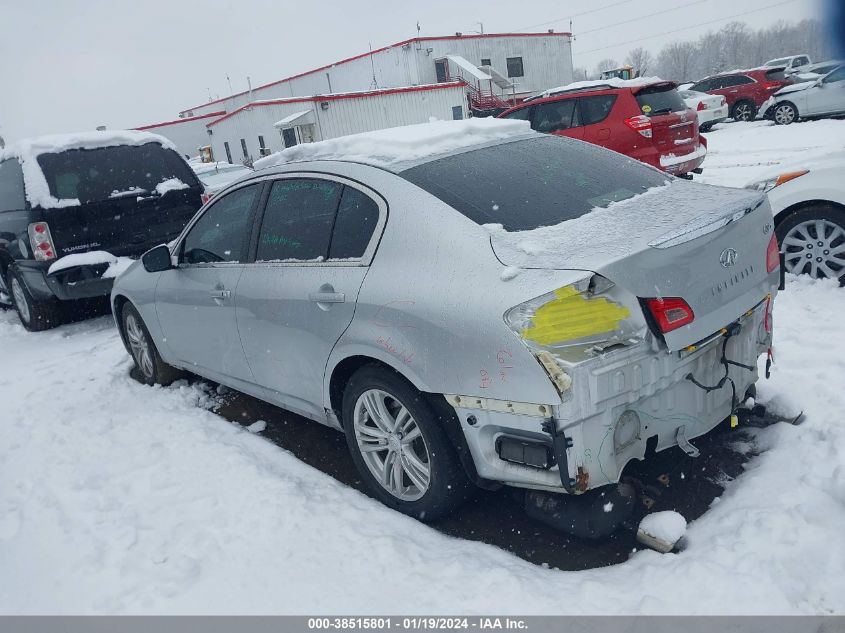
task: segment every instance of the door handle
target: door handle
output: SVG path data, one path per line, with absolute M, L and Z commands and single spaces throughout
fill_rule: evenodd
M 321 303 L 341 303 L 345 302 L 345 294 L 337 292 L 328 292 L 322 291 L 309 294 L 309 298 L 312 302 Z
M 210 292 L 210 296 L 215 299 L 223 300 L 231 298 L 231 291 L 223 289 L 217 289 Z

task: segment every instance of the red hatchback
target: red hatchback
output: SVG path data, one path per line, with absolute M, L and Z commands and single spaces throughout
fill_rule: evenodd
M 772 95 L 783 87 L 794 83 L 784 75 L 784 68 L 763 68 L 719 74 L 701 80 L 688 88 L 695 91 L 724 96 L 729 107 L 730 116 L 739 121 L 754 120 L 760 108 Z
M 688 108 L 676 89 L 675 82 L 660 81 L 651 83 L 615 81 L 605 82 L 579 83 L 525 102 L 500 114 L 499 118 L 528 120 L 534 130 L 583 140 L 619 152 L 674 175 L 684 175 L 694 171 L 698 172 L 706 154 L 706 141 L 700 136 L 696 113 Z

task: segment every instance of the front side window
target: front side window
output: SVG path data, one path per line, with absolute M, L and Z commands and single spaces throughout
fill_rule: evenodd
M 535 106 L 532 128 L 541 133 L 552 133 L 557 131 L 566 130 L 571 128 L 577 126 L 577 121 L 575 121 L 576 99 L 566 99 L 558 101 L 539 104 Z
M 506 61 L 508 76 L 510 78 L 519 77 L 523 77 L 524 75 L 523 61 L 522 57 L 508 57 Z
M 829 83 L 837 82 L 845 80 L 845 66 L 841 66 L 836 70 L 825 77 L 824 82 Z
M 323 261 L 328 254 L 334 220 L 343 187 L 340 183 L 325 180 L 292 178 L 278 180 L 273 183 L 265 210 L 259 237 L 256 261 Z
M 379 217 L 379 208 L 374 200 L 359 190 L 348 186 L 344 186 L 334 225 L 329 252 L 329 259 L 360 259 L 364 254 L 376 228 Z
M 596 95 L 598 96 L 583 97 L 578 100 L 578 112 L 580 125 L 590 125 L 599 123 L 603 121 L 608 117 L 612 110 L 617 97 L 614 95 Z
M 236 262 L 241 260 L 247 233 L 249 229 L 252 210 L 261 185 L 253 184 L 236 190 L 223 196 L 212 205 L 193 226 L 187 234 L 183 243 L 182 262 L 188 264 L 223 262 Z

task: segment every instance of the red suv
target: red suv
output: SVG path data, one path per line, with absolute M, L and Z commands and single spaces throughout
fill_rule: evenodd
M 724 96 L 730 109 L 730 114 L 736 121 L 745 121 L 754 120 L 760 107 L 776 92 L 783 87 L 794 83 L 789 79 L 785 77 L 783 66 L 774 68 L 763 68 L 719 74 L 701 80 L 688 88 L 695 91 Z
M 529 120 L 533 130 L 579 139 L 614 150 L 674 175 L 684 175 L 694 171 L 700 173 L 699 167 L 706 155 L 706 141 L 700 135 L 696 113 L 688 108 L 676 89 L 676 83 L 663 81 L 640 85 L 618 82 L 577 84 L 570 89 L 564 88 L 527 101 L 500 114 L 499 118 Z

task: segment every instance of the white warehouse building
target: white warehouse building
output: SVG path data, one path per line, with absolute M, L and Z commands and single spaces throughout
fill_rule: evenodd
M 572 81 L 571 34 L 552 32 L 481 34 L 413 38 L 181 111 L 178 120 L 140 127 L 172 139 L 181 153 L 195 155 L 197 147 L 211 146 L 214 159 L 248 163 L 261 156 L 298 143 L 329 139 L 349 134 L 423 122 L 431 118 L 446 119 L 493 114 L 524 98 Z
M 311 142 L 396 126 L 427 122 L 432 117 L 439 119 L 464 119 L 467 115 L 466 85 L 460 81 L 422 86 L 393 88 L 353 93 L 254 101 L 210 122 L 207 126 L 215 159 L 234 163 L 251 162 L 263 156 L 300 143 Z
M 179 117 L 191 117 L 221 110 L 230 112 L 252 101 L 369 90 L 440 83 L 463 77 L 472 88 L 476 82 L 476 76 L 469 76 L 465 63 L 491 78 L 481 88 L 492 92 L 505 100 L 524 97 L 572 81 L 571 33 L 544 32 L 441 36 L 413 38 L 242 92 L 181 111 Z

